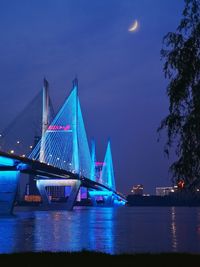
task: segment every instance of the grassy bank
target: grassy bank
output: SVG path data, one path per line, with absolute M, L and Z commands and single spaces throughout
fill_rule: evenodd
M 63 266 L 93 266 L 93 267 L 102 265 L 102 267 L 107 266 L 119 265 L 124 266 L 133 266 L 137 267 L 144 266 L 162 266 L 160 267 L 167 266 L 167 267 L 174 266 L 188 266 L 186 267 L 200 266 L 200 254 L 174 253 L 148 254 L 128 254 L 112 255 L 103 253 L 95 252 L 84 251 L 80 252 L 60 252 L 56 253 L 50 252 L 39 252 L 35 253 L 31 252 L 24 253 L 4 254 L 0 254 L 0 262 L 1 266 L 27 266 L 25 267 L 34 266 L 52 266 L 56 267 L 60 265 Z

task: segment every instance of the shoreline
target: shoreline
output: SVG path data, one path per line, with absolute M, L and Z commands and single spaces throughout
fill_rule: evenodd
M 83 250 L 85 251 L 73 252 L 26 252 L 6 254 L 0 254 L 0 259 L 2 263 L 6 263 L 6 266 L 13 266 L 13 262 L 17 263 L 19 262 L 21 266 L 36 266 L 39 264 L 49 264 L 46 266 L 55 266 L 59 263 L 68 263 L 79 264 L 87 263 L 88 266 L 92 266 L 101 264 L 110 263 L 123 266 L 136 266 L 136 264 L 144 266 L 148 263 L 148 265 L 153 266 L 166 266 L 170 266 L 174 262 L 179 264 L 176 266 L 192 266 L 191 264 L 195 263 L 199 263 L 200 259 L 200 254 L 184 253 L 146 253 L 124 254 L 116 254 L 116 255 L 99 252 L 91 251 Z
M 175 193 L 163 196 L 153 195 L 146 196 L 140 195 L 129 194 L 127 197 L 127 206 L 148 206 L 171 207 L 200 207 L 200 194 L 187 194 L 183 192 L 179 192 L 181 193 Z

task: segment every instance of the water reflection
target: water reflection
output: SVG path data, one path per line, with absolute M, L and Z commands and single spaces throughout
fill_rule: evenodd
M 96 208 L 90 208 L 90 212 L 86 209 L 77 208 L 75 211 L 55 212 L 44 213 L 36 214 L 34 234 L 35 238 L 35 251 L 78 251 L 84 249 L 90 250 L 103 251 L 109 253 L 113 253 L 113 219 L 112 221 L 114 209 L 110 208 L 96 210 Z
M 15 244 L 13 242 L 13 237 L 14 237 L 16 232 L 15 229 L 15 222 L 11 219 L 13 218 L 3 218 L 2 220 L 1 218 L 0 231 L 0 253 L 11 253 L 14 249 Z M 6 243 L 5 241 L 6 239 Z
M 176 209 L 177 208 L 173 207 L 171 209 L 171 226 L 172 242 L 172 250 L 175 252 L 177 252 L 177 247 L 178 243 L 177 240 L 177 233 L 176 218 Z
M 98 213 L 96 210 L 92 210 L 90 213 L 89 219 L 90 223 L 89 236 L 90 243 L 89 245 L 89 249 L 92 248 L 92 250 L 105 252 L 107 253 L 114 254 L 114 238 L 115 234 L 114 232 L 115 228 L 114 219 L 114 215 L 115 209 L 106 207 L 108 208 L 101 208 Z
M 34 243 L 35 243 L 33 231 L 34 225 L 34 217 L 30 218 L 30 213 L 28 218 L 27 219 L 26 214 L 20 218 L 16 217 L 18 216 L 12 216 L 5 218 L 1 218 L 0 223 L 0 253 L 8 253 L 26 251 L 33 251 L 34 249 Z
M 151 252 L 149 253 L 164 252 L 185 252 L 200 253 L 200 208 L 196 207 L 123 207 L 114 208 L 84 207 L 80 208 L 76 207 L 73 211 L 50 211 L 46 212 L 38 211 L 33 212 L 27 211 L 18 211 L 15 216 L 5 218 L 0 218 L 0 253 L 7 253 L 29 251 L 79 251 L 83 249 L 105 252 L 113 254 L 122 253 Z
M 199 244 L 200 242 L 200 209 L 198 209 L 197 212 L 197 219 L 198 223 L 196 229 L 197 229 L 197 233 Z

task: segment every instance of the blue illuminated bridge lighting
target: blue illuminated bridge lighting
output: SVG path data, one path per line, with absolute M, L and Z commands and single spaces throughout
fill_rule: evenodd
M 13 179 L 13 192 L 16 185 L 18 176 L 20 172 L 32 174 L 36 177 L 37 183 L 37 187 L 41 195 L 43 204 L 50 207 L 54 205 L 49 200 L 45 191 L 47 186 L 71 186 L 71 191 L 68 200 L 68 209 L 72 208 L 79 193 L 81 187 L 87 187 L 89 195 L 94 204 L 99 197 L 104 199 L 106 204 L 115 205 L 124 205 L 126 201 L 122 194 L 116 191 L 114 172 L 111 149 L 111 141 L 108 142 L 104 160 L 100 171 L 96 166 L 95 145 L 93 141 L 91 152 L 89 147 L 78 94 L 78 82 L 76 78 L 73 83 L 73 87 L 70 94 L 66 99 L 64 103 L 51 123 L 47 124 L 44 119 L 49 117 L 47 116 L 48 108 L 48 88 L 44 88 L 44 95 L 43 105 L 45 104 L 46 108 L 43 107 L 43 124 L 46 128 L 43 127 L 42 137 L 32 150 L 28 157 L 20 157 L 13 154 L 15 153 L 7 154 L 2 152 L 0 156 L 0 169 L 4 167 L 4 172 L 0 170 L 0 185 L 4 180 Z M 0 190 L 0 198 L 3 194 Z

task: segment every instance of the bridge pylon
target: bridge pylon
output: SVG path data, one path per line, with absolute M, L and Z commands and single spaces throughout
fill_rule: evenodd
M 118 199 L 116 191 L 115 181 L 113 165 L 111 149 L 111 144 L 109 140 L 108 142 L 105 155 L 104 160 L 102 164 L 102 169 L 100 173 L 100 177 L 99 177 L 97 179 L 97 170 L 95 169 L 96 173 L 95 174 L 96 182 L 98 182 L 99 178 L 100 178 L 100 181 L 107 187 L 103 190 L 95 190 L 93 189 L 89 190 L 89 194 L 93 205 L 95 206 L 99 205 L 104 206 L 112 206 L 116 204 L 119 205 L 120 201 L 118 201 Z M 92 161 L 96 161 L 95 156 L 95 152 L 94 145 L 93 143 L 92 156 Z M 99 173 L 98 172 L 98 177 L 99 175 Z M 95 167 L 95 162 L 94 165 Z

